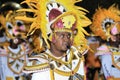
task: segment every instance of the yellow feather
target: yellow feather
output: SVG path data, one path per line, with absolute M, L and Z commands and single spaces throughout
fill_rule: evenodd
M 76 28 L 78 29 L 78 33 L 75 37 L 74 40 L 74 44 L 78 46 L 80 46 L 80 44 L 84 44 L 85 45 L 87 41 L 86 42 L 85 36 L 84 34 L 88 35 L 88 33 L 82 28 L 85 27 L 91 24 L 91 21 L 85 16 L 86 14 L 86 12 L 89 12 L 87 10 L 79 6 L 77 6 L 74 4 L 83 0 L 65 0 L 67 1 L 61 0 L 26 0 L 22 2 L 21 4 L 25 3 L 28 4 L 29 8 L 30 6 L 30 9 L 26 9 L 20 10 L 18 11 L 24 11 L 33 12 L 35 15 L 34 21 L 31 26 L 29 31 L 28 35 L 32 35 L 35 31 L 36 29 L 40 29 L 42 33 L 42 37 L 43 37 L 46 43 L 48 48 L 50 47 L 47 41 L 48 38 L 49 40 L 49 37 L 47 35 L 47 26 L 49 23 L 49 22 L 46 18 L 46 12 L 47 10 L 46 5 L 50 2 L 56 2 L 62 5 L 66 10 L 66 12 L 61 15 L 65 15 L 71 13 L 71 12 L 75 14 L 77 21 L 76 26 L 77 24 Z M 27 20 L 30 21 L 33 19 L 26 18 L 24 20 L 26 19 L 27 22 Z M 55 20 L 56 20 L 60 17 L 58 16 Z M 21 16 L 20 18 L 22 18 Z
M 90 28 L 92 31 L 96 36 L 100 36 L 103 40 L 107 40 L 108 36 L 109 38 L 108 33 L 110 34 L 110 32 L 106 31 L 108 32 L 104 32 L 103 27 L 102 29 L 103 26 L 102 25 L 103 21 L 107 18 L 111 19 L 115 22 L 119 22 L 120 20 L 120 16 L 119 18 L 120 12 L 120 11 L 115 5 L 115 4 L 111 6 L 107 9 L 99 7 L 98 10 L 96 10 L 95 14 L 93 16 L 93 22 L 91 26 L 90 27 Z

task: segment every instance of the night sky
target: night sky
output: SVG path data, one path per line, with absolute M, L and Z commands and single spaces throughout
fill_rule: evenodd
M 119 5 L 120 4 L 120 0 L 83 0 L 83 1 L 76 4 L 79 6 L 81 6 L 88 10 L 90 12 L 86 15 L 90 18 L 91 18 L 95 11 L 98 7 L 99 6 L 103 6 L 101 7 L 107 8 L 114 3 L 118 4 Z M 0 5 L 6 2 L 10 1 L 14 1 L 19 3 L 24 0 L 0 0 Z

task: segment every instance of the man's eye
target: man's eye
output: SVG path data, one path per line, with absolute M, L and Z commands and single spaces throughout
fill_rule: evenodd
M 70 38 L 71 36 L 71 34 L 69 34 L 68 33 L 67 38 Z
M 64 34 L 62 34 L 61 33 L 60 38 L 64 38 Z
M 72 35 L 68 35 L 67 38 L 70 38 L 71 36 Z

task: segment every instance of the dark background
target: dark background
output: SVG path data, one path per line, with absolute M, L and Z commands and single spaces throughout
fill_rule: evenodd
M 95 11 L 99 6 L 104 8 L 108 8 L 110 6 L 115 3 L 116 4 L 119 6 L 120 9 L 120 0 L 83 0 L 82 2 L 78 2 L 76 5 L 80 6 L 88 10 L 89 12 L 88 14 L 87 12 L 87 17 L 90 17 L 88 18 L 92 20 L 92 17 L 95 12 Z M 0 5 L 1 5 L 6 2 L 13 1 L 19 3 L 23 1 L 24 0 L 0 0 Z M 90 31 L 89 28 L 90 27 L 85 28 L 89 31 Z
M 120 0 L 83 0 L 83 1 L 76 4 L 76 5 L 81 6 L 88 10 L 90 12 L 86 15 L 90 18 L 91 18 L 95 11 L 98 7 L 99 6 L 103 6 L 101 7 L 107 8 L 114 3 L 118 4 L 119 5 L 120 4 Z M 19 3 L 24 0 L 0 0 L 0 5 L 1 5 L 6 2 L 13 1 Z

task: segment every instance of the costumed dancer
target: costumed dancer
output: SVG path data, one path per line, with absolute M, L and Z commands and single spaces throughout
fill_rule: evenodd
M 8 9 L 10 8 L 9 6 L 15 7 L 14 10 L 8 10 L 8 12 L 6 11 L 7 13 L 6 14 L 5 21 L 6 19 L 5 28 L 6 38 L 7 40 L 4 44 L 0 45 L 1 46 L 3 46 L 0 49 L 0 55 L 1 63 L 0 67 L 2 69 L 0 69 L 1 71 L 0 72 L 1 76 L 0 76 L 2 80 L 25 80 L 25 77 L 23 72 L 22 74 L 22 69 L 23 69 L 27 61 L 27 56 L 28 54 L 31 50 L 26 36 L 29 28 L 30 22 L 28 22 L 22 21 L 14 18 L 17 16 L 27 16 L 25 12 L 16 12 L 16 10 L 22 8 L 20 5 L 20 4 L 13 2 L 9 2 L 4 4 L 4 8 L 9 7 Z
M 82 11 L 88 11 L 78 6 L 75 6 L 75 3 L 81 1 L 79 0 L 65 0 L 67 1 L 61 0 L 33 0 L 27 0 L 22 3 L 26 3 L 32 8 L 30 9 L 23 9 L 19 11 L 31 11 L 35 13 L 35 17 L 33 19 L 34 21 L 31 26 L 29 31 L 28 36 L 33 34 L 35 31 L 36 30 L 40 30 L 41 34 L 42 42 L 45 42 L 41 45 L 45 45 L 41 47 L 45 47 L 46 50 L 42 53 L 38 53 L 38 54 L 34 56 L 29 58 L 30 61 L 23 71 L 26 73 L 33 73 L 32 78 L 32 80 L 76 80 L 85 80 L 84 62 L 84 58 L 83 55 L 87 52 L 88 48 L 84 33 L 85 34 L 87 35 L 87 32 L 82 28 L 91 24 L 91 22 L 85 15 L 86 13 Z
M 103 8 L 99 8 L 96 12 L 93 17 L 93 22 L 91 27 L 90 27 L 92 31 L 96 36 L 100 36 L 102 40 L 100 41 L 101 45 L 98 49 L 97 47 L 97 51 L 95 55 L 100 56 L 102 67 L 102 69 L 106 79 L 109 80 L 120 80 L 120 74 L 119 76 L 120 72 L 120 18 L 119 14 L 120 16 L 120 11 L 116 5 L 115 4 L 111 6 L 107 9 Z
M 6 41 L 7 42 L 5 30 L 6 22 L 5 18 L 7 13 L 11 10 L 15 10 L 20 8 L 20 6 L 16 6 L 14 2 L 9 2 L 2 4 L 0 8 L 0 21 L 1 25 L 0 29 L 1 27 L 0 33 L 1 37 L 0 35 L 0 59 L 1 67 L 0 65 L 1 69 L 0 67 L 1 72 L 0 70 L 0 76 L 2 80 L 6 80 L 5 75 L 2 73 L 4 72 L 2 68 L 2 65 L 8 65 L 4 62 L 6 62 L 6 57 L 2 57 L 5 56 L 6 56 L 6 52 L 3 48 L 4 45 L 6 45 Z M 4 54 L 2 54 L 3 51 Z

